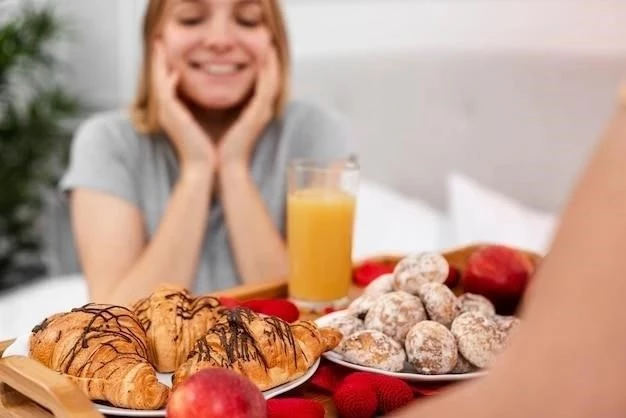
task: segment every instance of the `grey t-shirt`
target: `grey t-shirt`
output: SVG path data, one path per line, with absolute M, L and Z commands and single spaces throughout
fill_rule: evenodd
M 178 162 L 173 148 L 165 135 L 143 135 L 135 130 L 126 112 L 119 111 L 100 114 L 89 119 L 77 130 L 72 146 L 69 166 L 60 184 L 62 190 L 67 191 L 77 188 L 91 189 L 117 196 L 134 205 L 141 211 L 150 238 L 155 234 L 166 208 L 178 176 Z M 283 236 L 285 235 L 286 180 L 288 163 L 295 158 L 310 158 L 321 161 L 347 157 L 354 152 L 346 131 L 337 117 L 313 105 L 302 102 L 293 102 L 288 105 L 282 118 L 271 121 L 257 142 L 251 162 L 251 173 L 275 224 Z M 194 288 L 195 292 L 206 292 L 235 286 L 241 281 L 230 244 L 223 208 L 219 200 L 213 198 Z

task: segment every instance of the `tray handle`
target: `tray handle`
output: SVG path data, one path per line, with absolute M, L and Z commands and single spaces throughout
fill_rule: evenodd
M 36 361 L 26 357 L 18 356 L 10 356 L 0 360 L 0 417 L 46 417 L 69 418 L 103 418 L 103 415 L 96 410 L 90 400 L 71 381 L 60 374 L 52 371 Z M 48 410 L 42 409 L 39 404 Z M 31 401 L 38 403 L 34 405 Z

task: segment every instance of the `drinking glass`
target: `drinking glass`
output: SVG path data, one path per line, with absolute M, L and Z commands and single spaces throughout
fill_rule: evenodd
M 359 167 L 354 158 L 326 163 L 307 160 L 296 160 L 291 163 L 288 170 L 287 239 L 290 264 L 290 273 L 288 283 L 290 299 L 301 307 L 313 310 L 324 309 L 329 306 L 340 307 L 347 303 L 352 276 L 352 256 L 353 231 L 359 179 Z

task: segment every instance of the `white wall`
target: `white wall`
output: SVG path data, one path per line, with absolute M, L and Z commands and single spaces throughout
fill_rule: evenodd
M 74 26 L 75 37 L 67 46 L 64 54 L 69 63 L 70 73 L 68 77 L 72 86 L 96 106 L 101 107 L 116 106 L 129 98 L 134 85 L 139 37 L 139 18 L 142 12 L 138 0 L 49 0 L 57 5 L 61 13 L 71 20 Z
M 388 48 L 425 48 L 482 49 L 505 48 L 568 50 L 587 52 L 626 51 L 626 30 L 623 23 L 626 18 L 626 1 L 622 0 L 355 0 L 351 1 L 321 0 L 313 1 L 287 1 L 287 14 L 297 55 L 352 52 Z
M 313 56 L 408 48 L 417 49 L 449 48 L 454 49 L 519 49 L 565 51 L 580 53 L 626 52 L 626 1 L 622 0 L 283 0 L 296 60 Z M 67 54 L 72 65 L 72 84 L 101 107 L 117 106 L 132 96 L 139 52 L 139 23 L 146 0 L 56 0 L 63 10 L 76 20 L 82 38 L 69 48 Z

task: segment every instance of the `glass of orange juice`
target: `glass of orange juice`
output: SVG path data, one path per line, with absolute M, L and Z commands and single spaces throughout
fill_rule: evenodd
M 353 231 L 359 176 L 359 165 L 353 160 L 334 161 L 327 164 L 305 160 L 297 160 L 291 163 L 288 173 L 287 230 L 287 239 L 290 262 L 290 272 L 288 284 L 290 299 L 303 308 L 315 311 L 320 311 L 328 307 L 341 307 L 347 303 L 352 273 L 352 249 Z

